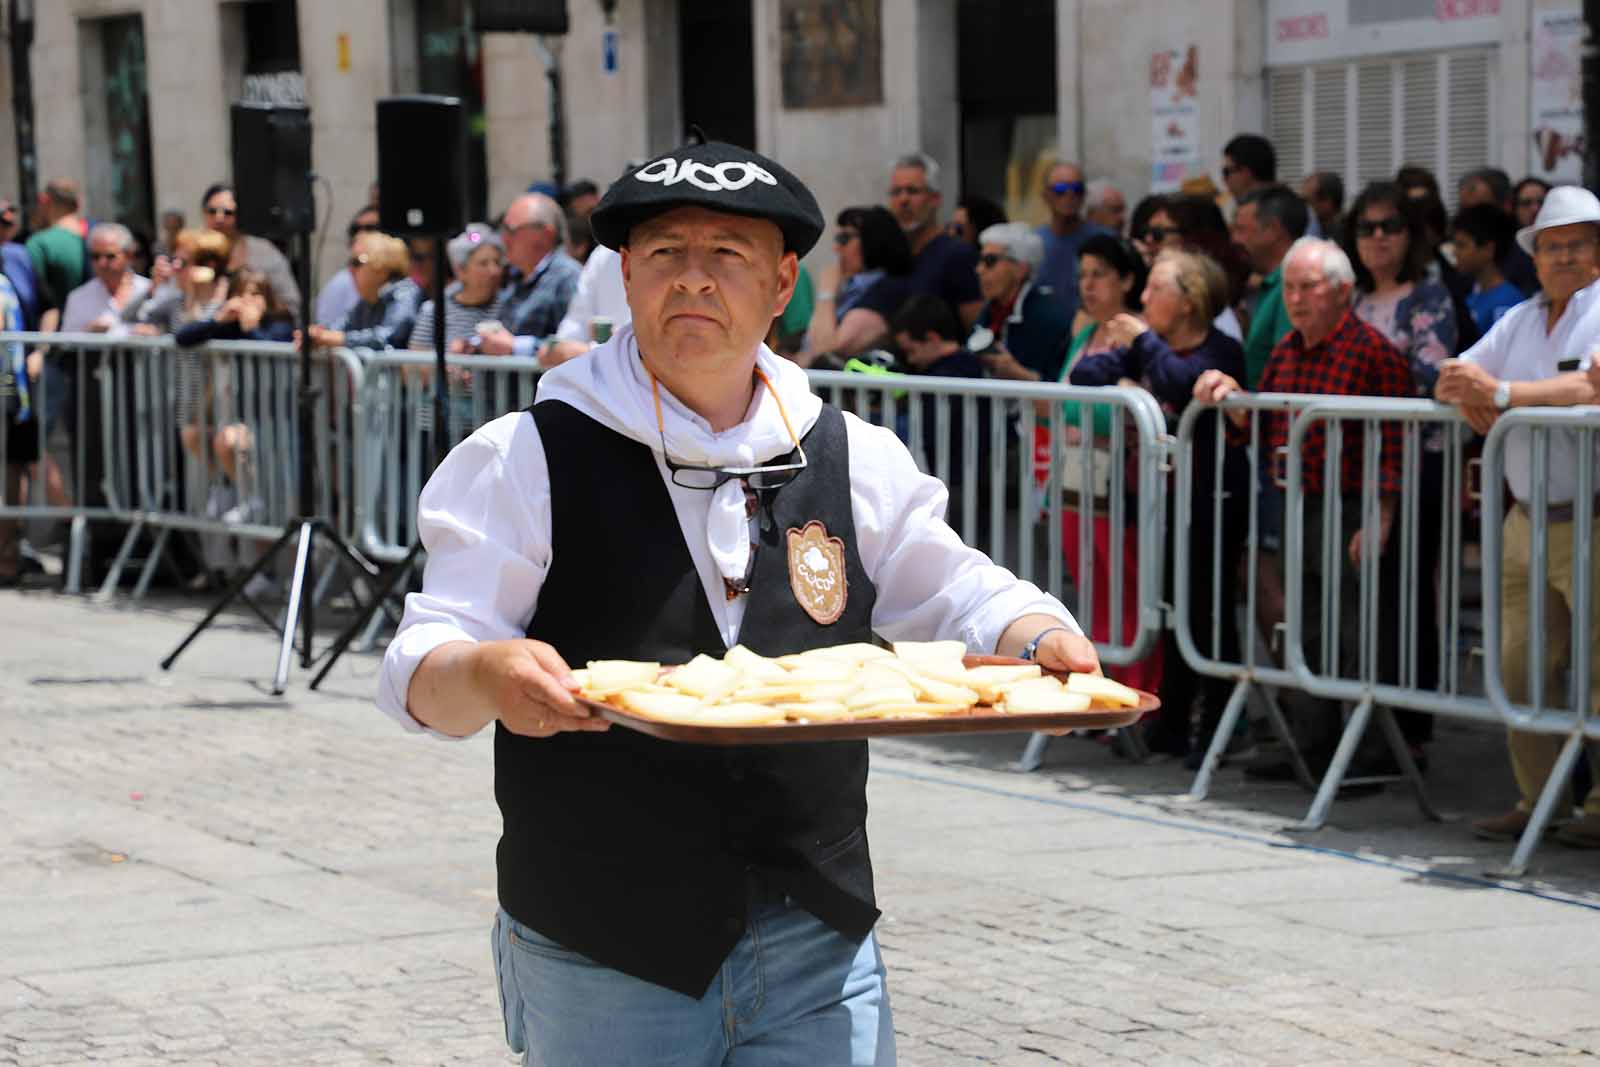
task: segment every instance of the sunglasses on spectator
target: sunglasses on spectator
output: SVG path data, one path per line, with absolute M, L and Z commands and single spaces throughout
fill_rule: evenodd
M 362 224 L 353 224 L 347 229 L 348 237 L 352 239 L 359 234 L 370 232 L 380 232 L 380 225 L 373 223 L 366 223 Z
M 859 237 L 858 233 L 854 231 L 842 231 L 835 234 L 833 240 L 836 246 L 843 247 Z
M 370 255 L 363 253 L 350 257 L 347 265 L 352 269 L 367 264 L 370 260 Z
M 982 254 L 978 259 L 979 265 L 986 269 L 992 269 L 1003 261 L 1011 259 L 1011 257 L 999 254 L 991 253 Z
M 1063 195 L 1069 193 L 1076 195 L 1082 195 L 1086 189 L 1086 183 L 1082 181 L 1066 181 L 1053 183 L 1046 188 L 1054 195 Z
M 213 216 L 232 217 L 236 215 L 236 208 L 221 206 L 212 206 L 205 209 L 206 213 Z
M 1356 227 L 1358 237 L 1372 237 L 1380 234 L 1394 236 L 1407 232 L 1408 227 L 1405 221 L 1396 215 L 1383 219 L 1359 221 Z
M 1182 231 L 1175 227 L 1165 227 L 1157 225 L 1148 227 L 1145 231 L 1145 239 L 1158 244 L 1164 243 L 1169 237 L 1181 237 Z

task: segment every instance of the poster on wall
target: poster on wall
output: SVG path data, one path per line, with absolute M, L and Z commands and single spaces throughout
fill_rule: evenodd
M 1150 63 L 1150 101 L 1152 124 L 1152 159 L 1151 192 L 1169 192 L 1178 189 L 1185 178 L 1206 171 L 1200 152 L 1197 90 L 1198 74 L 1197 45 L 1191 45 L 1152 53 Z
M 883 104 L 882 71 L 881 0 L 784 0 L 779 4 L 783 106 L 787 109 L 804 109 L 874 106 Z
M 1581 50 L 1585 27 L 1581 7 L 1539 8 L 1533 12 L 1530 98 L 1531 112 L 1530 173 L 1555 183 L 1581 182 L 1584 147 L 1581 62 Z

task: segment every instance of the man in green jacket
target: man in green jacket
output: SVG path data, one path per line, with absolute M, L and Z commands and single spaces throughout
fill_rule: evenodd
M 1234 241 L 1246 250 L 1253 268 L 1262 278 L 1251 312 L 1249 330 L 1244 343 L 1247 387 L 1254 390 L 1273 348 L 1291 329 L 1282 294 L 1283 261 L 1291 245 L 1305 233 L 1308 217 L 1307 204 L 1285 186 L 1273 185 L 1255 189 L 1242 197 L 1233 222 L 1232 233 Z

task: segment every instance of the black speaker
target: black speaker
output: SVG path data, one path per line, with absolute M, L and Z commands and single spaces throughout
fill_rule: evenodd
M 399 236 L 454 235 L 467 224 L 467 186 L 468 142 L 464 108 L 459 98 L 431 95 L 413 95 L 383 98 L 377 101 L 378 176 L 381 226 L 386 233 Z
M 569 24 L 566 0 L 473 0 L 473 26 L 480 32 L 510 32 L 559 35 L 569 33 Z
M 238 226 L 242 232 L 273 237 L 309 232 L 314 228 L 314 207 L 311 186 L 311 129 L 308 109 L 301 107 L 278 107 L 253 103 L 234 103 L 232 110 L 232 167 L 238 210 Z

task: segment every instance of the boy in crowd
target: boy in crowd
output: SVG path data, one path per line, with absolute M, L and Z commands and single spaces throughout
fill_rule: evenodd
M 1459 212 L 1452 224 L 1452 235 L 1457 269 L 1474 283 L 1467 299 L 1468 307 L 1481 334 L 1486 334 L 1500 316 L 1524 299 L 1524 294 L 1506 278 L 1499 265 L 1511 247 L 1516 225 L 1511 217 L 1495 205 L 1485 203 L 1468 207 Z

